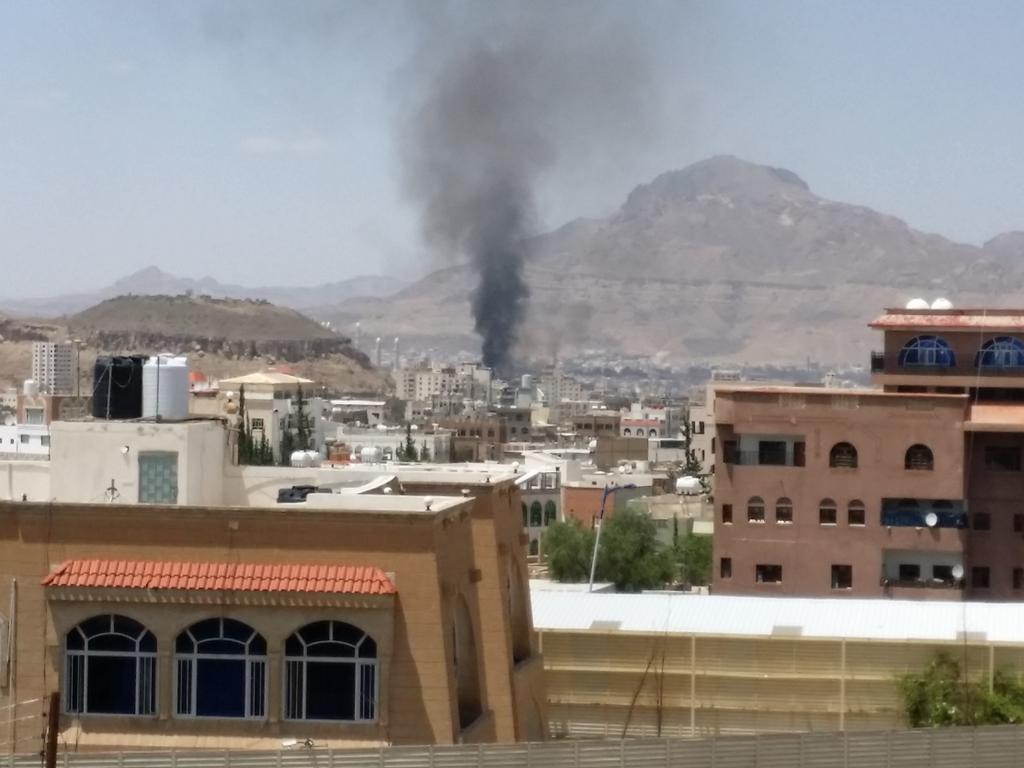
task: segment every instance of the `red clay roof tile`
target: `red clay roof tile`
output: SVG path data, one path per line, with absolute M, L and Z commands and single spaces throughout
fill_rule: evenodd
M 384 595 L 396 594 L 394 584 L 382 570 L 375 567 L 335 565 L 299 565 L 243 563 L 175 562 L 107 560 L 70 560 L 61 564 L 42 581 L 44 586 L 138 589 L 217 590 Z

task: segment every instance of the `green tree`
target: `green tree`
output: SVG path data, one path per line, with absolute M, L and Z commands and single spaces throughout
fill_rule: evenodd
M 601 580 L 613 582 L 620 591 L 638 591 L 662 586 L 673 581 L 676 569 L 671 550 L 658 542 L 656 526 L 649 514 L 626 507 L 605 520 L 598 555 L 597 571 Z
M 991 688 L 984 682 L 968 680 L 958 660 L 952 655 L 943 652 L 937 654 L 923 671 L 904 675 L 897 679 L 903 700 L 906 717 L 911 727 L 933 727 L 1014 724 L 1024 723 L 1024 684 L 1014 675 L 1004 670 L 997 670 L 993 676 Z
M 286 425 L 282 433 L 279 445 L 279 462 L 280 466 L 290 466 L 291 460 L 291 454 L 298 449 L 296 440 L 291 431 Z
M 420 449 L 419 458 L 419 462 L 429 462 L 431 459 L 431 455 L 426 441 L 423 441 Z
M 297 388 L 295 403 L 295 419 L 296 423 L 295 434 L 295 446 L 297 450 L 307 450 L 312 448 L 312 440 L 310 420 L 306 410 L 307 403 L 301 384 Z
M 712 539 L 708 536 L 700 536 L 690 533 L 676 540 L 675 547 L 675 554 L 679 567 L 680 578 L 683 583 L 691 585 L 706 585 L 710 583 L 712 562 Z
M 696 452 L 693 448 L 693 435 L 692 424 L 688 416 L 683 419 L 683 438 L 685 454 L 685 461 L 683 469 L 683 474 L 698 476 L 702 474 L 703 468 L 696 456 Z
M 399 451 L 400 460 L 410 462 L 416 462 L 418 459 L 418 453 L 412 437 L 411 423 L 407 423 L 406 428 L 406 436 L 404 445 L 400 446 Z
M 585 581 L 589 578 L 590 566 L 595 536 L 594 531 L 583 527 L 578 519 L 571 519 L 554 523 L 547 529 L 544 539 L 545 558 L 551 575 L 556 581 L 573 583 Z M 525 525 L 527 515 L 524 503 L 523 512 Z

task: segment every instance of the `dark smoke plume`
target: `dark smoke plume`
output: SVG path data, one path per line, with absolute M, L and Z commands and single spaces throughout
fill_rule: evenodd
M 425 19 L 429 38 L 422 61 L 427 80 L 400 132 L 407 192 L 421 209 L 424 233 L 430 244 L 448 255 L 468 257 L 480 279 L 471 301 L 476 331 L 481 335 L 484 364 L 506 371 L 522 323 L 528 295 L 524 272 L 531 236 L 537 232 L 536 200 L 544 176 L 558 165 L 585 162 L 597 151 L 621 157 L 629 144 L 644 140 L 648 97 L 645 69 L 629 18 L 623 18 L 627 4 L 561 2 L 496 4 L 472 3 L 446 6 L 447 11 Z M 459 41 L 446 39 L 452 29 L 464 30 Z M 473 18 L 474 14 L 488 14 L 485 21 Z

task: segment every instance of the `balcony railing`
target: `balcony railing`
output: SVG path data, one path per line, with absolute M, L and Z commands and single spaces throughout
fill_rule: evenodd
M 910 500 L 882 499 L 881 524 L 888 527 L 914 527 L 923 528 L 928 527 L 965 529 L 968 524 L 968 517 L 962 501 L 946 501 L 934 502 L 930 500 L 915 500 L 914 505 L 908 504 Z
M 894 588 L 920 588 L 951 589 L 963 589 L 965 585 L 965 579 L 927 579 L 923 578 L 913 579 L 888 578 L 882 577 L 880 584 L 883 587 Z

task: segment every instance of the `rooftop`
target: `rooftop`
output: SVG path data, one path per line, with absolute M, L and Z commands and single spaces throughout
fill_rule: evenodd
M 58 566 L 41 582 L 46 587 L 61 587 L 166 590 L 221 590 L 263 592 L 287 592 L 380 595 L 395 594 L 396 590 L 390 578 L 379 568 L 362 566 L 320 565 L 102 560 L 69 560 Z
M 884 314 L 869 323 L 869 327 L 884 330 L 911 330 L 928 329 L 1018 331 L 1024 329 L 1024 309 L 965 308 L 961 309 L 925 309 L 915 310 L 900 308 L 888 308 Z
M 248 374 L 218 381 L 221 387 L 256 386 L 260 385 L 271 386 L 279 386 L 315 384 L 313 380 L 275 371 L 267 371 Z
M 966 636 L 981 642 L 1024 644 L 1024 603 L 948 602 L 871 599 L 802 598 L 672 594 L 591 594 L 530 588 L 534 627 L 540 631 L 594 631 L 657 634 L 690 634 L 742 637 L 798 636 L 807 638 L 868 640 L 902 642 L 910 640 L 942 642 L 961 642 Z

